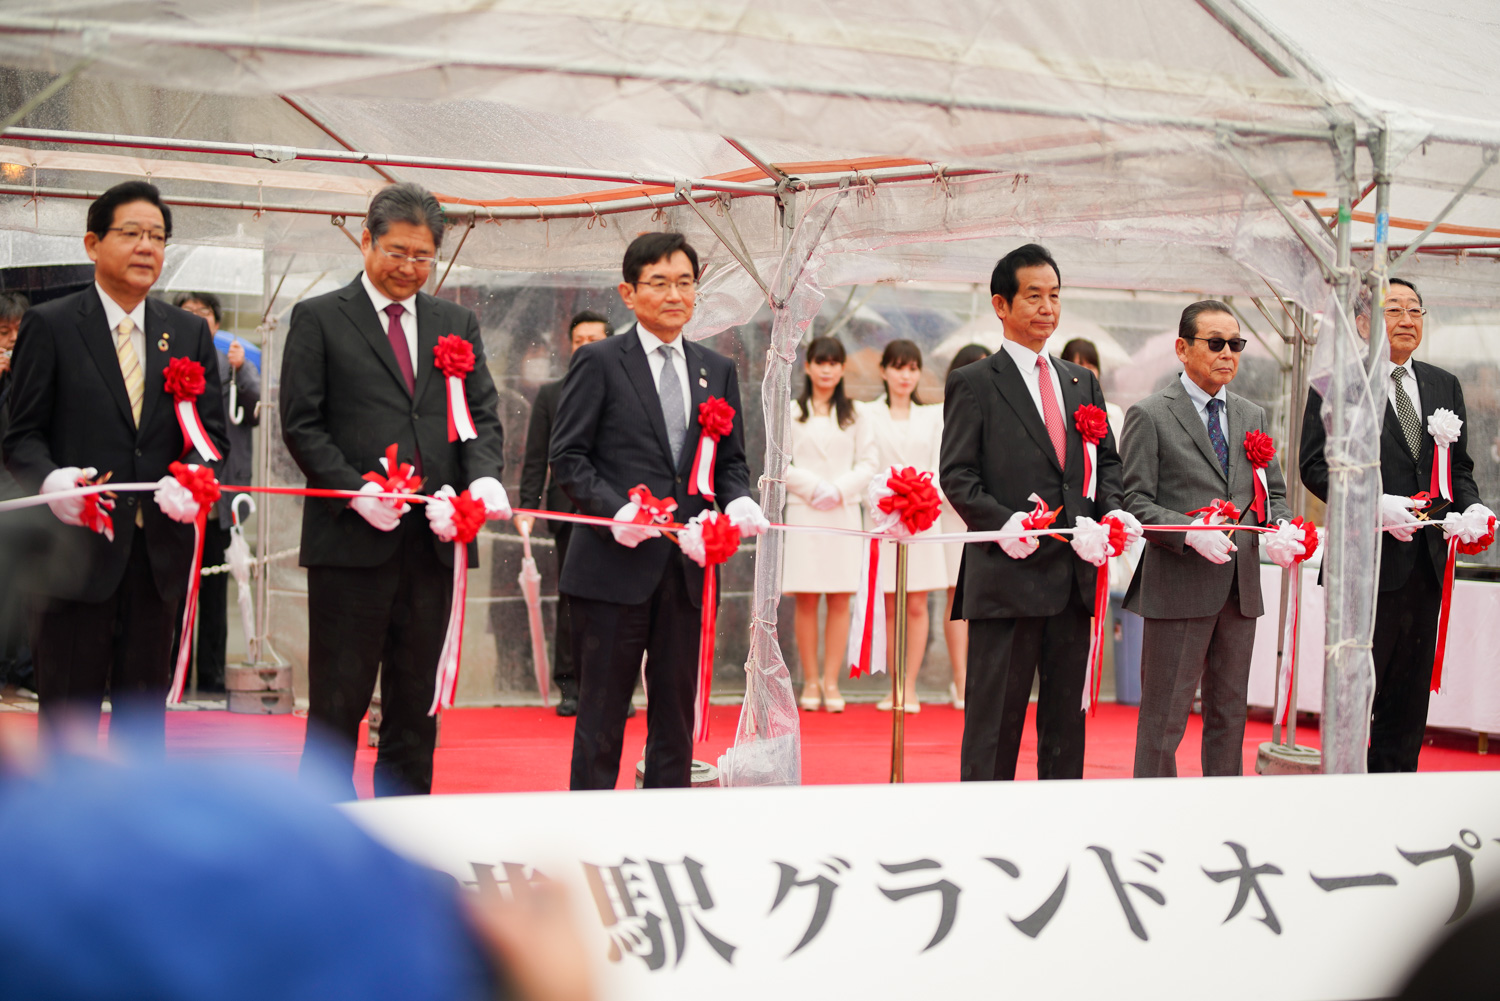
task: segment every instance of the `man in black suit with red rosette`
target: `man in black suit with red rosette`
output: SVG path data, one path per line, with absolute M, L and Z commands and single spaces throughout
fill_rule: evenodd
M 1037 715 L 1039 779 L 1082 777 L 1085 729 L 1082 705 L 1097 568 L 1078 556 L 1066 541 L 1022 535 L 1035 495 L 1060 514 L 1052 528 L 1072 527 L 1079 518 L 1116 517 L 1138 538 L 1139 523 L 1120 508 L 1123 502 L 1121 465 L 1112 428 L 1093 443 L 1093 499 L 1088 498 L 1080 407 L 1105 408 L 1101 387 L 1090 370 L 1044 354 L 1060 316 L 1060 271 L 1046 248 L 1028 243 L 999 260 L 991 277 L 992 305 L 1004 327 L 1005 341 L 989 359 L 953 371 L 946 388 L 940 475 L 942 489 L 970 531 L 1005 531 L 1001 541 L 965 544 L 954 604 L 954 618 L 969 621 L 970 639 L 960 777 L 964 780 L 1013 780 L 1033 678 L 1041 675 Z
M 107 474 L 117 483 L 158 481 L 174 461 L 205 462 L 187 441 L 165 381 L 168 363 L 200 369 L 203 388 L 195 403 L 209 442 L 221 456 L 227 447 L 215 348 L 205 320 L 147 296 L 161 271 L 173 218 L 154 185 L 133 180 L 112 187 L 89 206 L 84 248 L 96 266 L 93 286 L 32 308 L 22 317 L 3 450 L 7 467 L 23 489 L 51 495 Z M 102 514 L 108 522 L 93 520 L 94 502 L 75 497 L 52 500 L 51 553 L 29 567 L 34 598 L 30 626 L 42 726 L 51 732 L 74 721 L 86 735 L 96 731 L 106 689 L 112 704 L 110 743 L 158 755 L 164 748 L 165 700 L 171 680 L 174 630 L 188 583 L 194 547 L 194 527 L 169 518 L 147 493 L 124 493 Z
M 313 488 L 382 492 L 365 474 L 381 471 L 381 460 L 394 444 L 398 465 L 411 464 L 428 494 L 447 484 L 484 502 L 490 518 L 509 518 L 510 506 L 502 485 L 503 443 L 495 388 L 487 367 L 477 319 L 471 310 L 420 291 L 431 270 L 445 227 L 440 206 L 431 193 L 411 183 L 384 187 L 371 201 L 361 239 L 364 269 L 348 286 L 298 304 L 292 313 L 282 365 L 280 411 L 286 445 Z M 370 703 L 379 668 L 382 716 L 374 785 L 376 795 L 430 792 L 437 720 L 429 714 L 452 599 L 453 546 L 436 538 L 423 514 L 398 501 L 361 498 L 304 500 L 300 563 L 308 569 L 309 671 L 309 732 L 303 767 L 327 762 L 344 794 L 353 798 L 352 775 L 359 725 Z M 438 368 L 439 348 L 467 345 L 474 364 L 461 381 L 473 436 L 451 433 L 446 373 Z M 471 543 L 468 566 L 477 566 L 477 550 Z
M 643 484 L 653 497 L 677 504 L 671 518 L 682 524 L 712 505 L 702 494 L 688 492 L 699 437 L 699 406 L 716 397 L 735 410 L 731 430 L 718 441 L 713 467 L 715 500 L 744 537 L 757 535 L 768 526 L 749 490 L 737 369 L 733 361 L 681 336 L 697 300 L 698 257 L 680 233 L 657 233 L 638 236 L 625 251 L 619 294 L 638 320 L 627 332 L 577 349 L 565 379 L 552 432 L 550 454 L 553 475 L 581 513 L 617 520 L 615 526 L 579 528 L 570 544 L 558 588 L 570 596 L 579 697 L 570 780 L 572 789 L 611 789 L 617 782 L 626 716 L 644 652 L 648 699 L 644 786 L 685 788 L 690 782 L 701 601 L 705 572 L 656 530 L 634 520 L 640 508 L 631 498 L 632 489 Z

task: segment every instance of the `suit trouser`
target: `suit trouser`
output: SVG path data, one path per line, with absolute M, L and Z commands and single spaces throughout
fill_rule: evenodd
M 680 550 L 673 548 L 655 592 L 644 602 L 633 606 L 573 596 L 572 623 L 580 695 L 575 727 L 570 780 L 570 789 L 615 789 L 618 780 L 626 716 L 645 652 L 648 695 L 644 787 L 685 787 L 690 786 L 696 669 L 699 646 L 700 614 L 689 599 Z
M 574 661 L 571 616 L 572 597 L 559 591 L 556 608 L 553 651 L 553 678 L 563 698 L 578 696 L 578 681 Z M 552 532 L 555 543 L 557 565 L 559 569 L 564 565 L 573 525 L 567 522 L 552 522 Z
M 427 714 L 434 695 L 437 663 L 444 640 L 452 594 L 452 569 L 441 564 L 426 519 L 408 514 L 395 531 L 402 536 L 395 552 L 385 563 L 372 567 L 308 567 L 309 663 L 308 737 L 302 761 L 303 772 L 324 772 L 349 799 L 355 796 L 352 777 L 360 724 L 371 702 L 378 670 L 381 690 L 380 740 L 374 774 L 376 796 L 431 792 L 436 718 Z
M 1037 716 L 1039 779 L 1082 778 L 1086 721 L 1081 706 L 1092 613 L 1072 586 L 1066 606 L 1061 613 L 1049 617 L 969 619 L 969 646 L 965 692 L 966 708 L 961 750 L 961 780 L 1013 780 L 1034 675 L 1041 675 Z
M 1425 731 L 1441 601 L 1440 579 L 1421 533 L 1409 544 L 1421 548 L 1405 583 L 1398 589 L 1378 594 L 1372 649 L 1376 679 L 1367 762 L 1368 772 L 1416 771 Z
M 224 690 L 227 643 L 227 605 L 230 574 L 221 573 L 203 576 L 200 583 L 196 650 L 197 686 L 199 690 L 216 692 Z M 230 530 L 220 527 L 217 516 L 210 514 L 204 540 L 203 566 L 223 565 L 230 536 Z
M 1243 747 L 1249 677 L 1256 630 L 1256 618 L 1242 615 L 1237 580 L 1226 602 L 1216 615 L 1179 619 L 1145 618 L 1141 658 L 1142 686 L 1134 766 L 1135 778 L 1177 776 L 1176 756 L 1201 678 L 1203 729 L 1201 747 L 1202 774 L 1206 776 L 1243 775 Z
M 87 738 L 96 735 L 106 688 L 111 696 L 110 747 L 157 755 L 165 753 L 165 700 L 170 686 L 175 626 L 182 599 L 163 600 L 154 578 L 144 531 L 136 530 L 124 574 L 114 593 L 99 603 L 36 597 L 31 618 L 31 641 L 39 701 L 40 725 L 52 739 L 77 726 Z

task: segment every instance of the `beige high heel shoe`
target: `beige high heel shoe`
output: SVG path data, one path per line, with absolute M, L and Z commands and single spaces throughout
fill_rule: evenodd
M 821 687 L 814 687 L 810 685 L 804 685 L 803 693 L 798 703 L 802 710 L 812 712 L 819 709 L 823 701 Z
M 950 682 L 949 691 L 951 701 L 954 709 L 958 711 L 964 711 L 965 705 L 963 696 L 958 692 L 955 682 Z

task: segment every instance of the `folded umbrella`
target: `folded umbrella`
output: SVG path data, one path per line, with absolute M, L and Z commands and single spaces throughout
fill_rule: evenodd
M 544 706 L 550 706 L 549 687 L 549 662 L 541 609 L 541 576 L 532 555 L 529 526 L 523 522 L 521 528 L 523 547 L 523 557 L 521 569 L 518 579 L 527 607 L 534 662 L 536 680 Z
M 250 585 L 251 559 L 248 547 L 243 534 L 239 505 L 242 500 L 248 506 L 247 517 L 255 511 L 254 499 L 243 493 L 236 496 L 231 504 L 232 523 L 230 533 L 230 541 L 226 549 L 226 562 L 235 581 L 249 661 L 253 663 L 258 660 L 258 638 L 255 633 L 252 594 Z

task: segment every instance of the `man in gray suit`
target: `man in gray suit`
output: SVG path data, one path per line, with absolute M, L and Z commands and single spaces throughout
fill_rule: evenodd
M 1126 508 L 1146 526 L 1147 548 L 1126 595 L 1125 608 L 1143 616 L 1142 689 L 1134 772 L 1136 777 L 1176 776 L 1176 754 L 1201 677 L 1203 718 L 1202 765 L 1203 775 L 1241 775 L 1248 680 L 1257 618 L 1264 613 L 1259 571 L 1259 533 L 1210 531 L 1151 532 L 1150 525 L 1205 523 L 1198 510 L 1224 498 L 1244 512 L 1241 524 L 1266 524 L 1253 511 L 1255 472 L 1244 445 L 1247 433 L 1265 429 L 1264 409 L 1228 391 L 1245 344 L 1234 317 L 1223 303 L 1207 299 L 1188 306 L 1182 313 L 1175 349 L 1184 371 L 1164 388 L 1131 407 L 1126 416 L 1122 444 Z M 1274 458 L 1266 468 L 1269 519 L 1286 518 L 1285 484 Z M 1300 543 L 1267 544 L 1268 553 L 1284 567 L 1303 552 Z

